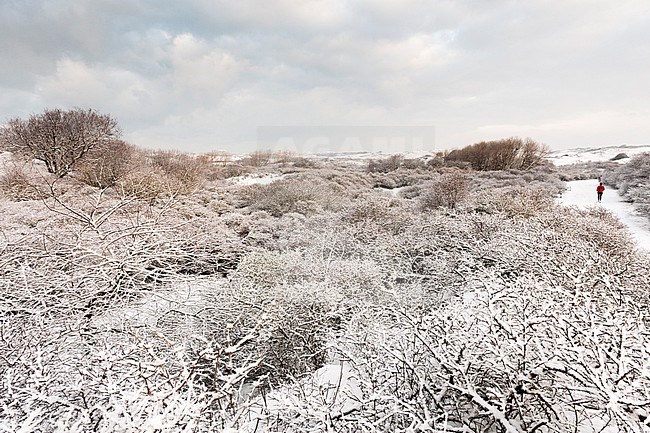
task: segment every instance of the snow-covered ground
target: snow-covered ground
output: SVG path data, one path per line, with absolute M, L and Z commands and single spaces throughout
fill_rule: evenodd
M 1 174 L 4 170 L 6 164 L 7 165 L 11 159 L 11 153 L 7 152 L 0 152 L 0 172 Z
M 567 189 L 559 199 L 562 204 L 569 206 L 574 206 L 585 208 L 592 206 L 601 206 L 607 209 L 617 216 L 629 229 L 633 237 L 637 242 L 640 249 L 650 251 L 650 220 L 637 214 L 632 204 L 624 201 L 615 189 L 607 188 L 604 194 L 601 203 L 597 203 L 596 188 L 599 182 L 595 179 L 590 180 L 583 180 L 568 182 Z
M 378 187 L 377 189 L 385 192 L 393 196 L 394 197 L 398 197 L 400 192 L 406 187 L 404 187 L 388 188 L 382 187 Z
M 624 154 L 630 157 L 617 160 L 616 162 L 623 163 L 627 163 L 631 157 L 644 152 L 650 152 L 650 145 L 625 145 L 601 147 L 589 147 L 569 149 L 553 151 L 549 156 L 548 159 L 558 166 L 584 162 L 588 162 L 605 161 L 610 160 L 620 154 Z
M 441 149 L 417 150 L 400 150 L 398 149 L 393 152 L 373 151 L 331 151 L 306 154 L 307 157 L 316 159 L 333 160 L 358 160 L 367 161 L 373 159 L 380 160 L 397 154 L 400 155 L 406 159 L 416 159 L 430 156 Z
M 259 176 L 255 175 L 249 175 L 237 177 L 229 179 L 229 182 L 233 184 L 242 186 L 259 185 L 267 185 L 286 177 L 286 175 L 274 174 L 268 174 Z

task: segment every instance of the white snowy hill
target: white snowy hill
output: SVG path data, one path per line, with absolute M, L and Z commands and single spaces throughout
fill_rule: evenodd
M 552 151 L 548 158 L 551 161 L 556 165 L 566 165 L 575 163 L 586 162 L 606 161 L 616 158 L 616 162 L 623 163 L 628 162 L 630 158 L 640 153 L 650 152 L 650 144 L 633 145 L 627 144 L 602 147 L 584 147 L 569 149 L 565 149 Z M 362 151 L 352 152 L 340 151 L 338 152 L 326 152 L 306 155 L 306 157 L 323 160 L 327 160 L 346 161 L 352 163 L 365 163 L 369 160 L 373 159 L 380 160 L 390 156 L 393 154 L 376 151 L 370 151 L 366 152 Z M 407 159 L 422 159 L 427 160 L 440 149 L 435 150 L 415 152 L 395 152 Z
M 650 144 L 638 145 L 624 145 L 601 147 L 586 147 L 553 151 L 548 158 L 556 165 L 566 165 L 575 163 L 597 161 L 606 161 L 615 158 L 618 163 L 627 163 L 631 157 L 640 153 L 650 152 Z M 621 157 L 624 155 L 628 157 Z

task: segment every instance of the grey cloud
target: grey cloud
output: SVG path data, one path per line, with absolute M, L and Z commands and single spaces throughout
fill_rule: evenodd
M 537 134 L 548 143 L 598 139 L 598 135 L 589 131 L 587 118 L 607 124 L 621 135 L 620 141 L 642 140 L 650 131 L 641 121 L 650 91 L 645 73 L 650 65 L 650 55 L 642 44 L 650 31 L 650 6 L 645 1 L 625 0 L 618 2 L 591 1 L 535 2 L 457 0 L 261 1 L 190 0 L 182 2 L 145 0 L 99 0 L 91 2 L 29 0 L 1 2 L 0 77 L 0 117 L 8 117 L 54 105 L 87 105 L 113 113 L 132 137 L 143 143 L 173 146 L 175 142 L 199 150 L 254 141 L 255 126 L 269 124 L 415 124 L 436 124 L 443 145 L 456 146 L 494 134 Z M 601 137 L 617 135 L 600 132 Z

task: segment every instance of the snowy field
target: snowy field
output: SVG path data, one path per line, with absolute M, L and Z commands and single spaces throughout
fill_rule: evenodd
M 549 156 L 548 159 L 558 166 L 578 163 L 602 161 L 610 160 L 620 154 L 626 154 L 628 158 L 619 159 L 617 162 L 623 164 L 628 162 L 631 157 L 644 152 L 650 152 L 650 145 L 645 144 L 643 145 L 625 145 L 602 147 L 587 147 L 553 151 Z
M 547 159 L 558 166 L 568 165 L 577 163 L 607 161 L 621 154 L 627 155 L 627 158 L 618 159 L 616 162 L 623 164 L 629 162 L 630 158 L 641 153 L 650 152 L 650 144 L 624 144 L 602 147 L 582 147 L 578 148 L 554 150 L 548 155 Z M 305 157 L 320 161 L 330 161 L 345 162 L 355 165 L 362 165 L 371 160 L 380 160 L 391 156 L 391 154 L 379 151 L 371 152 L 350 152 L 341 151 L 337 152 L 327 152 L 307 154 Z M 427 151 L 423 150 L 406 152 L 400 152 L 400 155 L 406 159 L 415 159 L 428 160 L 435 154 L 444 149 L 430 149 Z

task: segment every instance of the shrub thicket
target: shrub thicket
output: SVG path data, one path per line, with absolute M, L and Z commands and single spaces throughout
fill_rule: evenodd
M 527 170 L 544 163 L 545 159 L 549 152 L 548 147 L 529 138 L 523 139 L 516 137 L 512 137 L 506 139 L 476 143 L 469 146 L 451 151 L 445 158 L 446 161 L 463 162 L 469 163 L 473 169 L 485 171 L 494 170 L 520 169 Z
M 208 157 L 192 155 L 174 151 L 158 151 L 152 152 L 138 151 L 132 157 L 132 162 L 129 170 L 115 185 L 116 189 L 120 190 L 123 195 L 146 200 L 154 200 L 188 194 L 198 189 L 207 178 L 211 168 L 211 164 Z
M 619 189 L 619 192 L 630 201 L 634 203 L 636 208 L 645 215 L 650 217 L 650 153 L 643 153 L 633 157 L 628 163 L 615 166 L 603 173 L 602 178 L 605 183 Z
M 5 163 L 0 176 L 0 191 L 7 197 L 15 201 L 22 201 L 33 200 L 41 198 L 42 194 L 37 186 L 38 184 L 39 176 L 36 169 L 28 164 L 21 164 L 17 162 Z
M 277 180 L 267 185 L 254 185 L 247 188 L 245 193 L 244 204 L 252 209 L 265 211 L 274 216 L 279 216 L 290 213 L 310 214 L 318 210 L 324 210 L 339 209 L 345 201 L 344 194 L 341 194 L 341 188 L 331 182 L 325 182 L 318 178 L 299 175 Z
M 114 140 L 101 147 L 92 149 L 83 159 L 78 165 L 74 174 L 77 179 L 89 185 L 101 188 L 106 188 L 114 186 L 120 181 L 126 178 L 129 173 L 134 170 L 133 163 L 133 159 L 137 150 L 134 146 L 120 140 Z
M 640 253 L 620 222 L 602 209 L 576 210 L 555 204 L 553 173 L 544 168 L 481 173 L 453 169 L 427 170 L 401 168 L 387 173 L 367 173 L 365 167 L 326 167 L 263 179 L 271 183 L 245 186 L 236 181 L 205 181 L 204 168 L 213 169 L 216 161 L 173 153 L 136 153 L 136 168 L 110 188 L 96 189 L 71 178 L 57 179 L 42 200 L 16 204 L 10 196 L 0 197 L 0 372 L 0 425 L 9 431 L 97 432 L 128 431 L 208 432 L 301 431 L 366 431 L 567 432 L 590 430 L 637 432 L 646 428 L 650 380 L 646 374 L 650 343 L 646 313 L 649 257 Z M 387 185 L 406 186 L 400 194 L 388 194 L 375 187 L 383 181 Z M 128 179 L 144 181 L 125 195 Z
M 423 209 L 435 209 L 439 207 L 444 207 L 454 209 L 460 203 L 466 199 L 469 193 L 469 178 L 467 174 L 457 171 L 442 174 L 438 179 L 430 183 L 424 190 L 421 195 L 421 205 Z
M 404 158 L 403 155 L 397 154 L 396 155 L 392 155 L 380 160 L 370 160 L 367 165 L 367 171 L 371 173 L 387 173 L 396 170 L 400 168 L 404 162 Z

